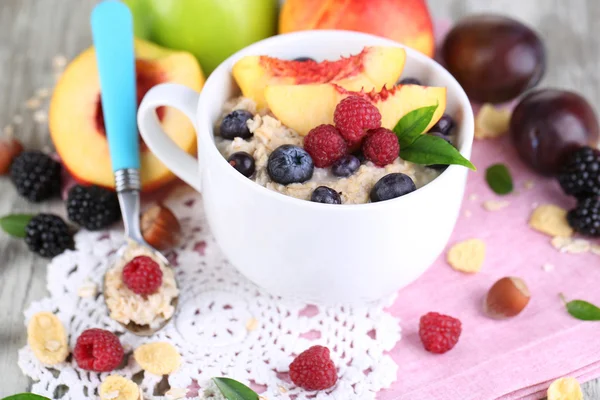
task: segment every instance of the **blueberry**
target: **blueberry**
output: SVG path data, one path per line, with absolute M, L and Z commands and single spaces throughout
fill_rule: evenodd
M 236 152 L 229 157 L 227 161 L 239 172 L 243 175 L 249 178 L 254 174 L 255 170 L 255 161 L 253 157 L 249 154 L 245 152 Z
M 314 164 L 312 159 L 308 153 L 301 147 L 292 145 L 282 145 L 273 151 L 270 155 L 268 159 L 267 171 L 272 180 L 278 183 L 286 185 L 292 183 L 301 183 L 311 179 L 314 169 Z
M 403 85 L 417 85 L 421 86 L 422 85 L 421 81 L 415 78 L 408 77 L 410 78 L 405 78 L 399 81 L 398 84 Z
M 430 131 L 433 132 L 439 132 L 444 135 L 449 135 L 454 127 L 455 127 L 455 123 L 453 119 L 453 118 L 446 114 L 444 114 L 436 124 L 432 127 Z
M 304 56 L 302 57 L 298 57 L 293 60 L 294 61 L 304 62 L 309 61 L 315 61 L 315 60 L 309 57 Z
M 440 138 L 444 140 L 451 145 L 454 146 L 449 137 L 439 132 L 435 131 L 431 131 L 426 134 Z M 438 171 L 443 171 L 447 169 L 448 165 L 442 164 L 436 164 L 432 165 L 427 165 L 427 167 Z
M 328 187 L 324 186 L 318 186 L 313 192 L 311 196 L 311 201 L 320 203 L 329 204 L 341 204 L 341 198 L 338 192 Z
M 412 179 L 407 175 L 400 173 L 392 173 L 381 178 L 374 186 L 370 193 L 370 198 L 372 202 L 376 202 L 388 200 L 405 195 L 416 190 L 416 187 Z
M 360 166 L 361 162 L 359 158 L 353 155 L 345 155 L 333 164 L 331 170 L 333 175 L 337 177 L 346 177 L 350 176 L 356 172 Z
M 252 134 L 247 125 L 247 121 L 253 118 L 253 116 L 250 112 L 243 110 L 235 110 L 224 117 L 220 129 L 220 134 L 222 138 L 232 140 L 237 137 L 246 139 L 252 136 Z

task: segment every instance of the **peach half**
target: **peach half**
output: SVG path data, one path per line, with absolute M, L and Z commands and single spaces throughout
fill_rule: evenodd
M 57 151 L 67 169 L 78 182 L 114 188 L 114 181 L 101 104 L 100 85 L 94 47 L 86 50 L 71 62 L 60 79 L 55 89 L 50 103 L 49 124 L 51 136 Z M 204 76 L 197 60 L 190 53 L 169 50 L 141 40 L 135 40 L 138 104 L 149 89 L 157 84 L 167 82 L 183 84 L 199 92 L 204 84 Z M 180 112 L 171 108 L 162 108 L 157 111 L 163 129 L 178 146 L 191 154 L 196 151 L 196 136 L 192 123 Z M 145 191 L 155 189 L 176 178 L 146 147 L 140 139 L 140 153 L 142 186 Z
M 232 73 L 244 96 L 253 99 L 257 104 L 259 109 L 267 107 L 263 92 L 267 86 L 278 85 L 333 83 L 345 89 L 353 91 L 361 91 L 381 90 L 386 85 L 390 87 L 394 85 L 402 74 L 406 57 L 405 49 L 397 47 L 374 46 L 364 48 L 361 53 L 334 61 L 300 61 L 286 60 L 264 56 L 246 56 L 235 63 Z
M 378 92 L 352 92 L 334 84 L 318 84 L 316 85 L 280 85 L 266 87 L 265 94 L 268 106 L 274 115 L 285 125 L 304 136 L 313 128 L 322 124 L 333 124 L 333 117 L 336 106 L 342 100 L 351 95 L 359 95 L 371 101 L 379 110 L 382 116 L 382 126 L 389 129 L 393 129 L 399 120 L 408 113 L 418 108 L 434 105 L 438 105 L 433 117 L 426 131 L 430 129 L 442 116 L 446 107 L 446 87 L 429 87 L 417 85 L 399 85 L 389 89 L 385 88 Z

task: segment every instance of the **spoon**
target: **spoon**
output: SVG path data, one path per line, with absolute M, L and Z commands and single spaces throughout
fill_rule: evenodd
M 169 263 L 164 256 L 145 241 L 140 229 L 140 193 L 141 189 L 139 147 L 136 118 L 137 104 L 136 79 L 132 16 L 128 8 L 122 1 L 108 0 L 98 4 L 94 9 L 91 16 L 92 34 L 95 48 L 100 79 L 102 106 L 116 189 L 122 214 L 127 242 L 117 252 L 118 257 L 123 257 L 131 242 L 146 248 L 169 268 Z M 122 324 L 128 331 L 140 336 L 150 336 L 166 326 L 171 319 L 167 319 L 155 328 L 134 323 Z M 178 297 L 175 297 L 171 304 L 176 309 Z

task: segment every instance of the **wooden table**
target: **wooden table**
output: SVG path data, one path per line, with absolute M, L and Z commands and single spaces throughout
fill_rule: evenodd
M 56 65 L 62 55 L 71 59 L 91 44 L 89 16 L 95 0 L 0 0 L 0 128 L 12 124 L 16 135 L 29 147 L 40 149 L 51 144 L 43 112 L 37 114 L 34 121 L 34 112 L 25 104 L 39 89 L 50 88 L 54 85 Z M 505 13 L 521 19 L 537 29 L 545 39 L 549 52 L 548 69 L 543 84 L 567 88 L 581 92 L 594 104 L 599 104 L 600 97 L 600 0 L 428 0 L 434 17 L 456 19 L 466 14 L 485 11 Z M 45 269 L 46 261 L 28 252 L 24 243 L 0 234 L 0 350 L 0 397 L 28 390 L 29 382 L 17 367 L 17 350 L 25 344 L 26 337 L 22 311 L 29 303 L 45 295 Z M 29 204 L 18 197 L 11 183 L 6 178 L 0 178 L 0 215 L 16 212 L 26 212 L 48 210 L 64 214 L 64 208 L 60 203 L 36 205 Z M 586 399 L 600 399 L 600 380 L 585 384 Z M 22 118 L 22 124 L 12 123 Z

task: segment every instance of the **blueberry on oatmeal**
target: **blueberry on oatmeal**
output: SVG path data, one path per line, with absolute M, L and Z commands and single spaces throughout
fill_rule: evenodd
M 228 161 L 230 165 L 243 175 L 249 178 L 254 174 L 255 170 L 255 160 L 251 155 L 246 152 L 236 152 L 229 157 L 227 161 Z
M 377 182 L 371 191 L 370 198 L 372 202 L 376 202 L 388 200 L 395 198 L 400 197 L 416 190 L 415 182 L 407 175 L 402 173 L 393 173 L 385 176 Z
M 331 168 L 332 174 L 337 177 L 348 177 L 355 173 L 359 168 L 361 164 L 361 160 L 357 157 L 353 155 L 345 155 L 333 164 Z
M 446 114 L 443 114 L 439 121 L 431 128 L 430 132 L 439 132 L 444 135 L 450 135 L 451 132 L 455 126 L 455 122 L 454 122 L 453 118 Z
M 417 85 L 421 86 L 422 85 L 421 81 L 415 78 L 408 77 L 410 78 L 405 78 L 399 81 L 398 84 L 403 85 Z
M 339 193 L 332 189 L 328 187 L 324 186 L 318 186 L 313 192 L 311 196 L 311 201 L 320 203 L 329 204 L 341 204 L 342 202 Z
M 314 171 L 314 164 L 312 159 L 308 153 L 301 147 L 293 145 L 282 145 L 273 151 L 269 156 L 267 170 L 271 179 L 277 183 L 285 185 L 293 183 L 302 183 L 311 179 Z
M 247 121 L 253 118 L 253 114 L 245 110 L 235 110 L 224 117 L 220 127 L 220 136 L 225 139 L 232 140 L 237 137 L 244 138 L 242 139 L 250 138 L 252 135 L 247 125 Z

